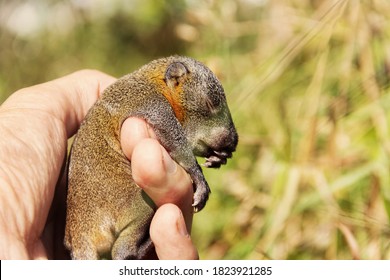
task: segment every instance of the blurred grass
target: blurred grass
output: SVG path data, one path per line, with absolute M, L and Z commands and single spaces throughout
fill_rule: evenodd
M 82 6 L 83 1 L 32 1 L 22 7 L 38 11 L 44 19 L 40 29 L 33 34 L 27 35 L 10 28 L 11 20 L 23 1 L 2 1 L 1 5 L 0 100 L 18 88 L 47 80 L 81 68 L 97 68 L 117 76 L 121 75 L 156 57 L 176 53 L 190 55 L 208 64 L 221 79 L 226 91 L 233 116 L 240 135 L 239 147 L 232 160 L 220 170 L 204 170 L 212 189 L 212 194 L 206 209 L 194 217 L 193 237 L 199 248 L 201 258 L 210 259 L 390 259 L 390 176 L 389 172 L 390 130 L 390 1 L 319 1 L 313 0 L 271 1 L 239 0 L 217 1 L 168 1 L 138 1 L 128 2 L 119 0 L 110 2 L 109 8 L 100 1 L 94 6 Z M 72 25 L 59 33 L 55 24 L 48 28 L 49 16 L 42 11 L 53 11 L 53 7 L 69 15 L 62 20 Z

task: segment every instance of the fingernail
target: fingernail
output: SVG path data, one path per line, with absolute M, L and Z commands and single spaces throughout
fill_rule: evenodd
M 142 120 L 134 118 L 130 121 L 132 121 L 133 129 L 136 130 L 137 134 L 140 135 L 144 136 L 145 135 L 149 135 L 149 132 L 147 127 Z
M 184 218 L 181 211 L 179 211 L 179 216 L 176 222 L 178 231 L 182 236 L 189 236 L 186 226 Z
M 153 129 L 150 125 L 150 124 L 147 123 L 146 126 L 147 132 L 149 137 L 155 139 L 157 138 Z
M 162 152 L 163 156 L 163 161 L 164 167 L 167 173 L 172 173 L 176 172 L 177 168 L 177 164 L 169 155 L 164 148 Z

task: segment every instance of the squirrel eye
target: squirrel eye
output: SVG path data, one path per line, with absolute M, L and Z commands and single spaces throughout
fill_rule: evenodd
M 215 106 L 210 98 L 206 98 L 206 104 L 208 111 L 211 111 L 209 112 L 214 113 L 216 110 L 216 106 Z
M 206 98 L 206 103 L 208 110 L 212 111 L 214 108 L 212 103 L 210 99 L 208 98 Z

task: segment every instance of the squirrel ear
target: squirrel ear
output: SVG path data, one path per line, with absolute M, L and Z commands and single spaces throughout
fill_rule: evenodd
M 170 64 L 167 69 L 165 75 L 165 81 L 169 87 L 175 87 L 179 85 L 183 80 L 186 74 L 190 72 L 188 70 L 186 67 L 183 63 L 177 62 L 173 62 L 175 63 Z

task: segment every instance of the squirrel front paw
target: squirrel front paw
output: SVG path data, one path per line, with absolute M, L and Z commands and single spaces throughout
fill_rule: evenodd
M 219 168 L 221 165 L 226 164 L 227 160 L 227 159 L 232 157 L 232 152 L 228 151 L 215 151 L 215 150 L 207 157 L 206 158 L 206 162 L 202 165 L 208 168 Z
M 194 207 L 194 212 L 198 212 L 202 210 L 204 207 L 208 199 L 210 192 L 211 192 L 207 182 L 204 177 L 199 167 L 199 171 L 196 172 L 192 178 L 194 186 L 194 193 L 193 202 L 192 206 Z

